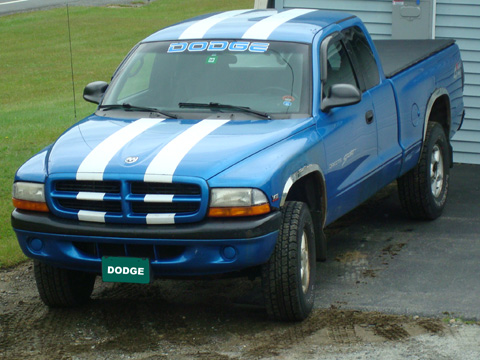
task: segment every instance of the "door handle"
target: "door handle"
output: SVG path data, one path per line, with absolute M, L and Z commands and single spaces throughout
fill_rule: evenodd
M 367 124 L 372 124 L 374 120 L 374 114 L 373 110 L 368 110 L 370 111 L 367 111 L 365 115 L 365 119 Z

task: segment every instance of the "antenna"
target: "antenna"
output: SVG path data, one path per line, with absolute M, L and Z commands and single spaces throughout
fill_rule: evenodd
M 70 55 L 71 75 L 72 86 L 73 96 L 73 101 L 74 113 L 75 123 L 77 120 L 76 102 L 75 89 L 74 72 L 73 63 L 72 42 L 71 38 L 70 21 L 69 10 L 69 6 L 67 2 L 66 3 L 67 17 L 68 29 L 69 39 Z

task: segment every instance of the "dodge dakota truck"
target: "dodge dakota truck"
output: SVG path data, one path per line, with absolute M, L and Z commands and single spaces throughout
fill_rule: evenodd
M 14 178 L 12 224 L 23 252 L 34 260 L 34 273 L 41 300 L 50 307 L 80 306 L 90 298 L 97 275 L 104 281 L 146 283 L 161 277 L 196 277 L 222 274 L 260 276 L 267 313 L 271 319 L 296 321 L 306 318 L 314 306 L 316 262 L 326 258 L 325 228 L 396 179 L 403 208 L 411 218 L 436 219 L 446 204 L 452 156 L 450 140 L 461 125 L 464 115 L 463 98 L 464 72 L 459 50 L 454 40 L 396 41 L 373 41 L 360 19 L 345 13 L 300 8 L 284 10 L 238 10 L 205 15 L 167 27 L 139 42 L 115 71 L 110 82 L 96 81 L 84 87 L 84 99 L 99 105 L 94 113 L 68 129 L 53 143 L 35 155 L 18 170 Z

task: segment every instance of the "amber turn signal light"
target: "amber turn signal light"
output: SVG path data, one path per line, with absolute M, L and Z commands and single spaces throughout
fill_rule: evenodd
M 40 202 L 34 202 L 25 200 L 21 200 L 13 198 L 12 199 L 14 207 L 18 209 L 25 210 L 41 212 L 49 212 L 49 208 L 48 208 L 46 203 Z
M 234 217 L 251 216 L 262 215 L 270 212 L 270 204 L 263 204 L 261 205 L 252 206 L 244 207 L 218 207 L 210 208 L 208 214 L 209 217 Z

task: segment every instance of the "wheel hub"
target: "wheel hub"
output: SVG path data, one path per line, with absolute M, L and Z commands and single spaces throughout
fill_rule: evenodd
M 308 290 L 310 279 L 310 262 L 309 258 L 308 239 L 307 235 L 304 230 L 302 235 L 301 244 L 301 253 L 300 251 L 301 259 L 300 258 L 301 263 L 300 272 L 303 292 L 306 294 Z
M 431 189 L 432 193 L 435 198 L 439 197 L 442 191 L 443 186 L 444 174 L 444 169 L 442 153 L 438 145 L 435 145 L 432 150 L 430 169 Z

